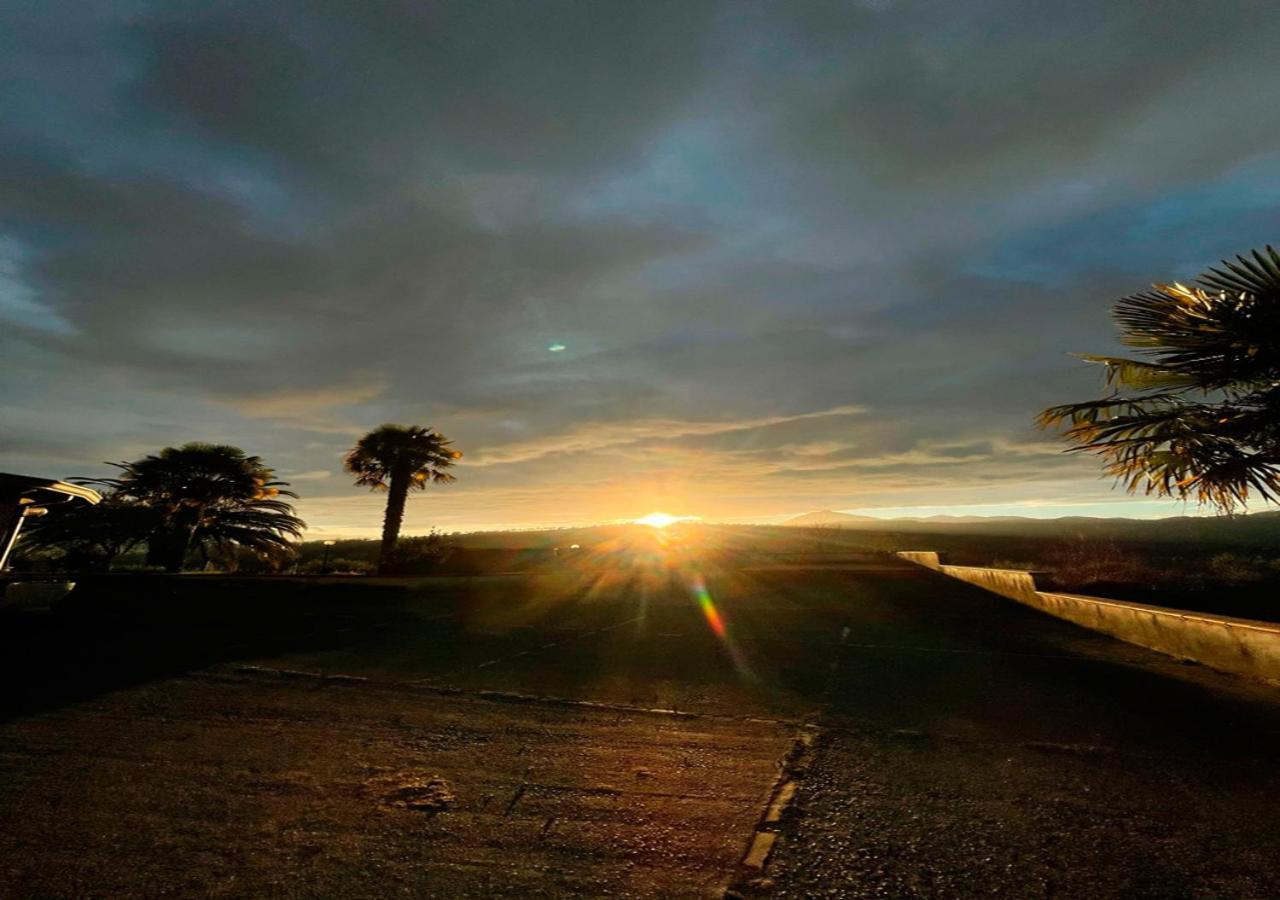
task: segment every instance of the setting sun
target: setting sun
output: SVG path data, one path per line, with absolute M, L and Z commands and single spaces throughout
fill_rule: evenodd
M 696 519 L 698 517 L 686 516 L 676 516 L 663 512 L 653 512 L 643 517 L 634 520 L 634 524 L 645 525 L 655 528 L 661 529 L 678 522 Z

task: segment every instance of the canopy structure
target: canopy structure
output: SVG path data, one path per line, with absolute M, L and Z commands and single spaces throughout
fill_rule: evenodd
M 21 529 L 24 519 L 44 514 L 51 505 L 82 502 L 96 505 L 102 499 L 99 493 L 87 487 L 57 480 L 5 473 L 0 473 L 0 572 L 4 571 L 9 555 Z

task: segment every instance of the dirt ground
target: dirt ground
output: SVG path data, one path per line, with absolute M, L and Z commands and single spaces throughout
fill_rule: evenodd
M 201 663 L 177 673 L 130 674 L 132 684 L 72 702 L 48 699 L 0 724 L 0 896 L 493 897 L 921 896 L 1267 897 L 1280 882 L 1280 826 L 1269 811 L 1279 786 L 1280 708 L 1274 691 L 1129 647 L 905 564 L 854 557 L 725 571 L 651 559 L 526 576 L 424 580 L 394 603 L 369 604 L 286 627 L 303 635 L 240 646 L 206 637 Z M 103 667 L 117 658 L 104 646 L 93 659 Z

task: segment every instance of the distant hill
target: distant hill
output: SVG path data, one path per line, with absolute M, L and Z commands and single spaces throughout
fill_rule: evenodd
M 1013 516 L 941 516 L 896 518 L 886 519 L 824 510 L 798 516 L 783 523 L 786 527 L 832 528 L 893 533 L 938 533 L 1016 536 L 1084 536 L 1104 538 L 1139 538 L 1149 540 L 1188 541 L 1205 540 L 1271 544 L 1280 548 L 1280 511 L 1270 511 L 1238 516 L 1183 516 L 1152 519 L 1085 517 L 1036 518 Z
M 864 522 L 869 526 L 878 523 L 882 523 L 887 520 L 866 516 L 860 516 L 828 510 L 806 513 L 782 523 L 787 526 L 818 527 L 824 526 L 855 527 Z
M 1280 554 L 1280 511 L 1232 517 L 1174 517 L 1159 519 L 1080 517 L 1059 518 L 942 516 L 886 519 L 824 510 L 797 516 L 780 525 L 695 524 L 673 527 L 675 537 L 685 528 L 694 529 L 698 546 L 723 549 L 768 547 L 778 551 L 811 549 L 816 540 L 827 550 L 838 546 L 853 550 L 891 550 L 916 545 L 948 549 L 997 539 L 1007 545 L 1010 537 L 1039 541 L 1063 538 L 1132 541 L 1178 545 L 1178 553 L 1216 548 L 1243 548 L 1270 556 Z M 485 550 L 569 548 L 578 543 L 582 548 L 605 546 L 651 533 L 647 526 L 616 524 L 553 529 L 485 532 L 447 535 L 449 543 L 458 548 Z M 330 557 L 372 562 L 377 557 L 377 539 L 339 540 L 330 550 Z M 304 556 L 319 558 L 325 551 L 320 540 L 304 543 Z M 936 543 L 927 544 L 928 536 L 937 536 Z

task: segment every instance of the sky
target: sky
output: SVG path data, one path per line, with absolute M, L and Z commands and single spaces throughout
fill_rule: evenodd
M 382 502 L 341 473 L 341 456 L 361 433 L 386 421 L 435 426 L 464 453 L 456 481 L 411 500 L 406 532 L 618 521 L 658 510 L 715 520 L 772 521 L 811 510 L 1177 515 L 1183 506 L 1130 499 L 1031 420 L 1040 407 L 1097 396 L 1101 375 L 1069 353 L 1114 351 L 1111 302 L 1152 282 L 1189 278 L 1221 258 L 1280 239 L 1280 18 L 1263 2 L 852 0 L 845 2 L 464 0 L 460 2 L 181 2 L 0 0 L 0 470 L 54 477 L 108 475 L 106 464 L 193 440 L 236 444 L 261 457 L 298 491 L 311 538 L 376 534 Z

